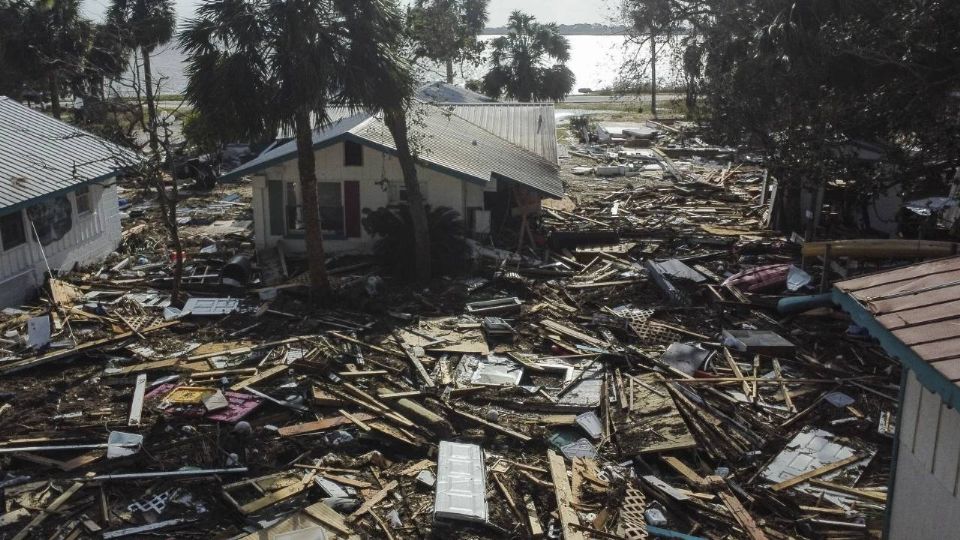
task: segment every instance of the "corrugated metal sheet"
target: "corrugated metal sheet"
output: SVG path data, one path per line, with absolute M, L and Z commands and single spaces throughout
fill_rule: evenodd
M 558 164 L 555 112 L 553 104 L 528 103 L 447 103 L 440 106 L 450 109 L 459 116 L 480 127 L 500 137 L 540 156 L 555 164 Z
M 417 120 L 410 133 L 412 141 L 420 147 L 418 158 L 423 162 L 447 174 L 461 175 L 483 185 L 495 177 L 502 177 L 527 186 L 546 195 L 559 198 L 563 196 L 563 187 L 558 166 L 541 156 L 490 132 L 444 108 L 428 105 L 424 105 L 410 115 Z M 360 114 L 342 120 L 315 132 L 313 140 L 315 149 L 350 138 L 395 152 L 395 144 L 381 118 Z M 296 155 L 295 140 L 266 151 L 255 159 L 225 175 L 231 177 L 250 174 L 276 164 L 293 159 Z
M 957 295 L 960 290 L 960 256 L 923 263 L 841 282 L 835 285 L 836 289 L 855 301 L 872 315 L 877 324 L 889 332 L 913 353 L 954 384 L 960 387 L 960 302 Z
M 138 159 L 137 154 L 23 105 L 7 97 L 0 96 L 0 209 L 21 205 L 49 194 L 65 190 L 92 180 L 109 177 L 119 169 L 135 163 Z
M 439 446 L 437 476 L 434 511 L 436 517 L 481 522 L 487 522 L 488 510 L 485 498 L 485 476 L 483 450 L 477 445 L 441 441 Z

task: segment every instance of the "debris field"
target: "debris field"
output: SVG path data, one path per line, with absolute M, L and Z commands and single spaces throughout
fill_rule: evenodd
M 303 264 L 277 251 L 255 254 L 250 237 L 249 187 L 239 183 L 208 194 L 186 194 L 179 213 L 185 254 L 169 253 L 151 199 L 131 203 L 122 248 L 105 264 L 52 279 L 37 304 L 3 311 L 0 329 L 0 538 L 420 538 L 450 535 L 457 538 L 878 538 L 882 532 L 901 367 L 824 297 L 823 260 L 802 254 L 801 245 L 770 231 L 769 177 L 760 165 L 730 161 L 720 149 L 694 144 L 637 148 L 610 143 L 574 148 L 567 164 L 567 199 L 544 206 L 537 243 L 518 252 L 480 245 L 474 272 L 417 286 L 382 276 L 370 258 L 330 259 L 336 297 L 318 307 L 304 289 Z M 184 256 L 186 304 L 174 306 L 170 296 L 171 260 Z M 851 260 L 842 269 L 852 275 L 870 270 Z

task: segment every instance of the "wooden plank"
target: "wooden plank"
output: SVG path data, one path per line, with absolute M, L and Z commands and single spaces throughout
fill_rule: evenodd
M 919 293 L 908 296 L 889 299 L 872 301 L 865 303 L 872 313 L 881 315 L 887 313 L 905 311 L 911 309 L 919 308 L 941 304 L 947 300 L 960 297 L 960 285 L 956 285 L 940 289 L 932 290 Z
M 305 475 L 303 479 L 296 483 L 280 489 L 249 503 L 243 505 L 238 509 L 245 514 L 250 514 L 271 506 L 283 500 L 298 494 L 305 490 L 315 476 L 315 472 L 312 471 Z
M 49 515 L 54 513 L 62 506 L 78 491 L 85 486 L 85 482 L 75 482 L 36 516 L 18 533 L 11 540 L 23 540 L 29 536 L 32 530 L 41 525 Z M 86 477 L 92 477 L 93 473 L 88 473 Z
M 896 330 L 908 326 L 932 323 L 947 320 L 960 318 L 960 300 L 951 300 L 944 302 L 919 308 L 915 308 L 898 311 L 876 317 L 877 322 L 889 330 Z
M 19 508 L 19 509 L 0 515 L 0 528 L 8 526 L 18 522 L 30 516 L 30 512 L 25 508 Z
M 290 367 L 284 364 L 271 367 L 251 377 L 238 382 L 231 386 L 229 390 L 238 391 L 250 386 L 252 386 L 279 374 L 285 371 Z
M 367 432 L 371 431 L 371 427 L 362 420 L 352 415 L 343 409 L 339 409 L 338 412 L 344 417 L 348 419 L 355 425 L 363 431 Z
M 352 535 L 353 531 L 348 525 L 342 515 L 331 508 L 325 503 L 321 501 L 303 509 L 303 512 L 325 525 L 345 535 Z
M 606 348 L 609 344 L 592 336 L 566 326 L 550 319 L 545 319 L 540 321 L 540 325 L 549 330 L 566 336 L 588 344 L 598 348 Z
M 395 334 L 395 338 L 398 344 L 404 352 L 407 358 L 413 366 L 415 371 L 423 382 L 424 386 L 431 388 L 437 386 L 417 356 L 412 348 L 407 346 L 399 334 Z
M 780 491 L 804 482 L 808 480 L 841 468 L 864 458 L 855 454 L 839 461 L 825 465 L 794 477 L 780 482 L 770 488 L 775 491 Z
M 848 293 L 872 287 L 878 285 L 910 280 L 922 275 L 932 275 L 960 269 L 960 256 L 936 261 L 932 261 L 924 264 L 922 269 L 918 270 L 914 265 L 872 274 L 840 282 L 834 285 L 840 290 Z
M 141 417 L 144 398 L 147 380 L 147 374 L 139 374 L 136 379 L 128 421 L 128 426 L 139 426 L 141 423 Z
M 179 368 L 180 359 L 176 358 L 169 358 L 171 359 L 166 359 L 142 363 L 130 366 L 123 367 L 111 373 L 112 374 L 120 376 L 150 371 L 165 370 L 174 370 L 174 368 Z
M 528 525 L 532 539 L 540 539 L 546 537 L 540 521 L 538 512 L 533 499 L 529 493 L 524 493 L 524 500 L 526 508 Z
M 386 484 L 382 489 L 365 500 L 365 502 L 356 510 L 346 518 L 349 523 L 356 520 L 361 516 L 368 512 L 388 495 L 391 490 L 395 489 L 398 485 L 398 481 L 394 480 Z
M 884 503 L 887 501 L 887 493 L 859 489 L 835 483 L 814 479 L 808 481 L 813 485 L 830 490 Z
M 802 252 L 803 257 L 814 257 L 821 256 L 825 253 L 828 243 L 837 257 L 870 258 L 919 258 L 948 257 L 957 253 L 957 244 L 951 242 L 920 240 L 883 239 L 855 239 L 851 240 L 838 240 L 826 242 L 808 242 L 803 245 Z
M 522 434 L 500 425 L 495 424 L 477 416 L 454 409 L 450 407 L 450 411 L 459 416 L 475 422 L 494 430 L 514 438 L 522 442 L 527 443 L 533 440 L 529 436 Z
M 579 517 L 576 512 L 570 505 L 572 498 L 572 492 L 563 458 L 552 450 L 547 450 L 547 456 L 550 473 L 554 488 L 562 530 L 564 540 L 584 540 L 585 538 L 581 531 L 576 527 L 580 525 Z
M 706 488 L 708 484 L 706 480 L 677 458 L 670 456 L 662 456 L 661 459 L 677 472 L 683 476 L 689 485 L 697 489 L 701 489 Z
M 42 365 L 47 363 L 77 355 L 86 351 L 121 342 L 134 336 L 134 332 L 126 332 L 102 339 L 81 344 L 71 349 L 58 350 L 39 357 L 9 363 L 0 369 L 0 375 L 7 375 Z M 169 321 L 141 330 L 141 335 L 179 324 L 179 321 Z M 132 373 L 132 370 L 125 373 Z
M 735 496 L 727 490 L 721 490 L 718 494 L 724 505 L 731 513 L 747 534 L 751 540 L 766 540 L 767 536 L 757 525 L 754 519 Z
M 343 416 L 338 416 L 317 421 L 298 424 L 291 426 L 286 426 L 278 429 L 278 434 L 282 437 L 287 437 L 316 432 L 352 423 L 352 420 Z M 362 421 L 367 421 L 376 418 L 374 415 L 360 412 L 353 414 L 353 417 L 360 419 Z

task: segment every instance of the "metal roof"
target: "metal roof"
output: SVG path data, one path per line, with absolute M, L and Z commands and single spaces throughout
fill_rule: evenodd
M 492 98 L 465 88 L 444 82 L 440 81 L 428 84 L 420 88 L 417 93 L 416 98 L 426 102 L 445 103 L 456 103 L 460 104 L 471 103 L 479 103 L 494 102 Z
M 942 394 L 945 400 L 960 402 L 960 299 L 960 256 L 922 263 L 836 283 L 834 297 L 854 318 L 857 323 L 867 328 L 881 343 L 888 352 L 899 358 L 915 371 L 925 386 Z
M 541 103 L 444 103 L 437 105 L 449 109 L 462 118 L 502 138 L 545 158 L 552 163 L 558 163 L 558 158 L 555 113 L 554 105 Z
M 415 120 L 410 137 L 420 145 L 418 158 L 425 166 L 468 181 L 485 184 L 493 178 L 502 178 L 517 182 L 549 196 L 559 198 L 563 196 L 563 188 L 557 165 L 466 120 L 444 108 L 423 104 L 410 114 Z M 334 144 L 342 140 L 352 140 L 389 153 L 395 153 L 395 146 L 389 131 L 380 117 L 359 113 L 315 131 L 313 141 L 315 149 Z M 295 158 L 297 152 L 294 140 L 266 151 L 254 160 L 228 173 L 226 177 L 246 175 Z
M 39 198 L 69 190 L 81 184 L 114 176 L 119 169 L 136 163 L 139 159 L 136 153 L 27 107 L 5 96 L 0 96 L 0 209 L 8 210 L 24 206 Z

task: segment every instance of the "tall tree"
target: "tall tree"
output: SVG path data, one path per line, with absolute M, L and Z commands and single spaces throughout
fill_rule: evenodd
M 508 19 L 507 35 L 492 40 L 491 69 L 484 77 L 481 86 L 485 94 L 497 99 L 504 95 L 522 102 L 547 100 L 560 101 L 572 90 L 575 82 L 575 75 L 565 64 L 570 58 L 570 43 L 560 32 L 557 24 L 538 24 L 533 16 L 515 10 Z
M 427 58 L 445 65 L 447 83 L 454 83 L 454 63 L 481 64 L 485 43 L 477 38 L 486 26 L 488 0 L 417 0 L 408 13 L 408 23 L 411 36 L 415 42 L 415 53 L 417 57 Z
M 143 70 L 143 78 L 147 108 L 147 128 L 150 139 L 150 146 L 154 156 L 159 156 L 160 151 L 159 128 L 157 124 L 157 106 L 154 94 L 153 77 L 151 65 L 151 53 L 159 46 L 173 40 L 176 23 L 173 0 L 113 0 L 107 14 L 108 24 L 119 29 L 127 46 L 139 52 L 142 58 Z
M 61 117 L 60 97 L 65 81 L 81 71 L 87 43 L 92 32 L 92 23 L 79 15 L 79 0 L 58 0 L 52 1 L 38 0 L 24 10 L 18 42 L 12 44 L 16 49 L 13 54 L 20 55 L 20 64 L 25 74 L 35 88 L 45 88 L 51 101 L 51 113 L 56 119 Z
M 649 46 L 649 60 L 645 62 L 634 62 L 625 70 L 635 77 L 649 68 L 650 83 L 651 111 L 655 119 L 658 113 L 657 109 L 658 87 L 657 68 L 659 59 L 660 47 L 670 41 L 683 22 L 683 17 L 688 3 L 677 0 L 624 0 L 623 5 L 623 14 L 627 21 L 630 38 L 642 46 Z
M 188 98 L 211 123 L 234 135 L 257 139 L 273 135 L 278 127 L 291 127 L 295 136 L 311 286 L 315 295 L 322 296 L 329 292 L 317 196 L 317 179 L 313 143 L 314 126 L 329 122 L 328 107 L 339 104 L 358 108 L 385 109 L 389 118 L 400 113 L 411 92 L 409 69 L 398 54 L 403 22 L 395 3 L 388 0 L 290 0 L 283 2 L 264 0 L 220 0 L 202 4 L 179 39 L 188 56 Z M 397 144 L 402 164 L 405 159 L 401 135 Z

